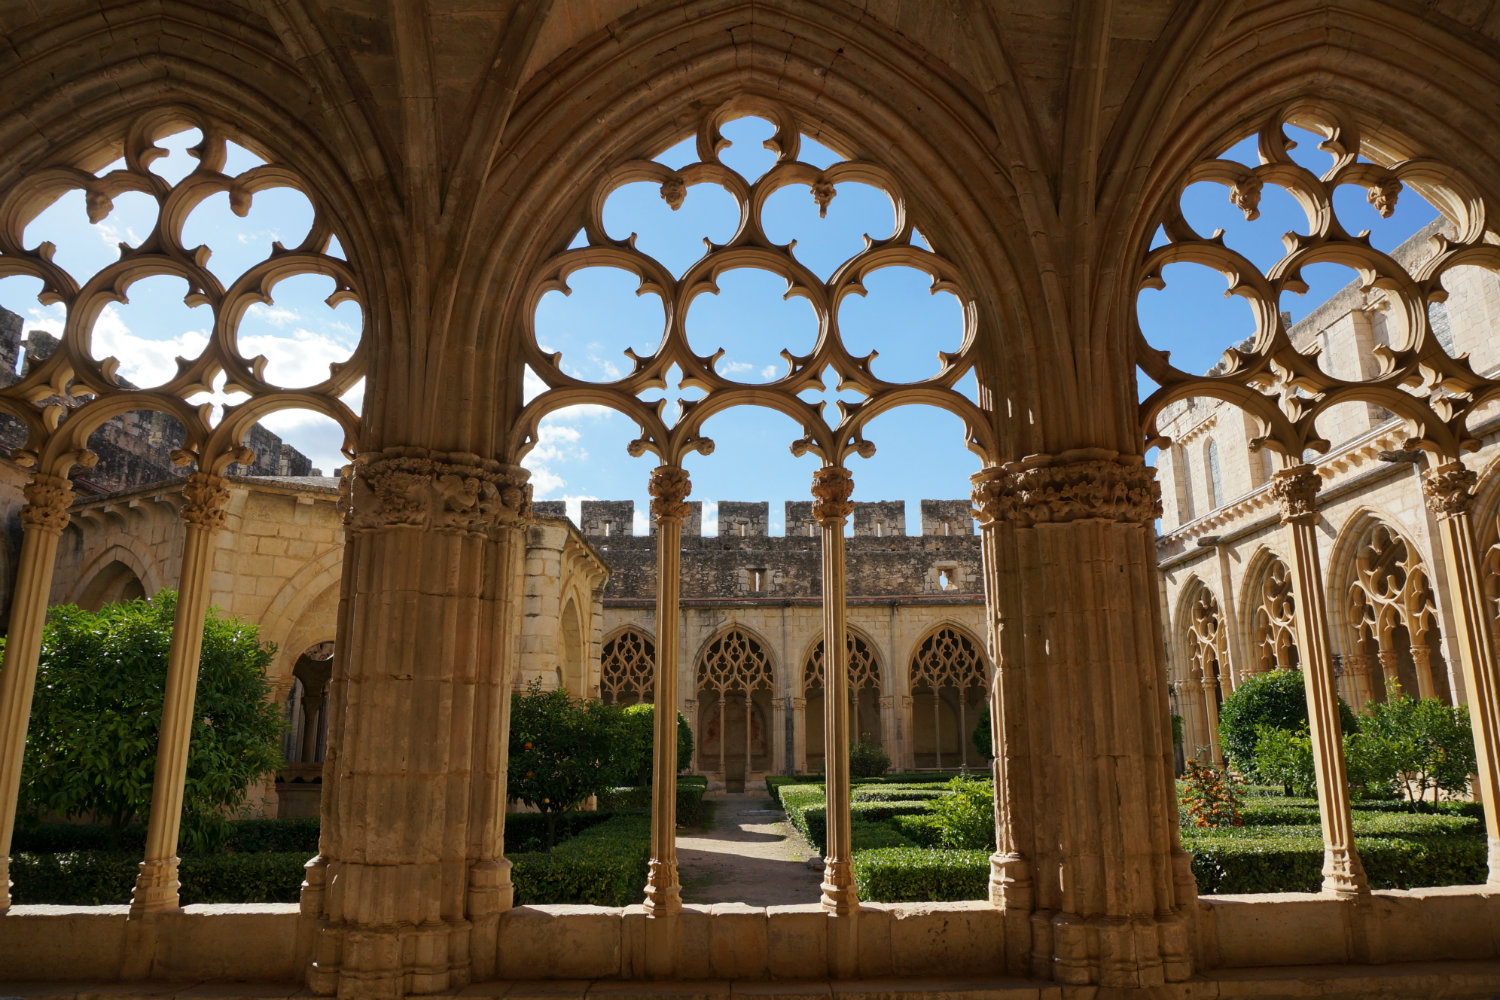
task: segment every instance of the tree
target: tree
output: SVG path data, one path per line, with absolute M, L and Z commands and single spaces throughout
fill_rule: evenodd
M 1219 735 L 1224 756 L 1243 772 L 1254 772 L 1255 749 L 1259 741 L 1258 726 L 1269 726 L 1295 733 L 1307 727 L 1308 719 L 1304 681 L 1300 670 L 1275 670 L 1245 678 L 1224 701 L 1219 710 Z M 1355 717 L 1341 698 L 1338 703 L 1344 733 L 1351 733 L 1359 729 Z
M 165 692 L 167 665 L 177 594 L 162 590 L 153 599 L 106 606 L 96 613 L 70 605 L 52 609 L 44 628 L 20 791 L 20 809 L 32 819 L 51 814 L 72 818 L 91 815 L 118 828 L 142 819 L 149 813 Z M 276 647 L 258 642 L 258 627 L 211 610 L 206 616 L 184 790 L 182 845 L 189 850 L 211 850 L 221 838 L 226 816 L 242 803 L 249 785 L 282 766 L 279 740 L 285 728 L 279 708 L 269 701 L 270 687 L 265 674 Z
M 1257 743 L 1253 760 L 1254 771 L 1262 781 L 1273 784 L 1282 784 L 1285 795 L 1312 794 L 1316 786 L 1313 755 L 1308 729 L 1305 723 L 1298 731 L 1262 724 L 1256 727 Z
M 617 770 L 612 743 L 617 731 L 615 711 L 596 700 L 575 700 L 565 689 L 543 690 L 540 680 L 533 680 L 523 693 L 512 698 L 508 776 L 508 795 L 542 812 L 547 818 L 548 848 L 554 844 L 557 816 L 580 805 L 587 799 L 611 787 Z
M 1430 788 L 1435 802 L 1440 793 L 1459 794 L 1467 789 L 1469 775 L 1477 766 L 1467 706 L 1454 707 L 1434 698 L 1414 700 L 1397 690 L 1385 701 L 1367 705 L 1358 744 L 1349 748 L 1355 755 L 1350 766 L 1364 784 L 1383 785 L 1413 802 L 1421 801 Z
M 626 707 L 610 709 L 615 715 L 615 731 L 612 741 L 612 755 L 616 763 L 615 772 L 611 782 L 623 785 L 648 785 L 652 783 L 655 735 L 654 705 L 646 702 Z M 679 772 L 686 770 L 691 766 L 694 748 L 693 733 L 686 717 L 679 711 L 677 731 L 677 763 Z

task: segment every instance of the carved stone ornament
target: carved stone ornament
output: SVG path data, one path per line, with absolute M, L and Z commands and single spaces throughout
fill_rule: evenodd
M 1153 471 L 1140 459 L 1089 449 L 1049 456 L 1039 456 L 1006 465 L 1004 485 L 985 492 L 1000 494 L 990 501 L 993 511 L 1023 524 L 1055 523 L 1091 519 L 1148 524 L 1162 515 L 1160 491 Z
M 1429 471 L 1422 479 L 1422 488 L 1426 505 L 1431 512 L 1439 517 L 1446 518 L 1465 513 L 1471 508 L 1474 499 L 1472 491 L 1477 482 L 1477 473 L 1454 461 Z
M 981 527 L 1015 519 L 1015 508 L 1013 484 L 1008 473 L 1000 467 L 989 467 L 971 477 L 971 499 L 974 515 Z
M 225 508 L 229 495 L 225 481 L 222 477 L 200 472 L 189 474 L 182 491 L 186 501 L 180 512 L 180 517 L 187 524 L 212 530 L 222 527 L 226 519 Z
M 853 512 L 854 506 L 849 500 L 854 486 L 851 475 L 847 469 L 839 466 L 824 466 L 815 471 L 811 492 L 815 499 L 812 509 L 813 518 L 821 523 L 837 522 L 841 523 Z
M 74 498 L 72 483 L 67 479 L 38 473 L 22 489 L 27 502 L 20 511 L 20 518 L 25 528 L 35 528 L 59 535 L 69 522 L 69 508 Z
M 1280 506 L 1282 523 L 1290 523 L 1299 519 L 1317 518 L 1316 498 L 1321 486 L 1321 479 L 1313 465 L 1303 464 L 1277 471 L 1273 476 L 1269 488 L 1270 496 Z
M 350 492 L 350 524 L 353 530 L 370 530 L 398 526 L 409 526 L 440 530 L 484 532 L 517 522 L 531 516 L 531 491 L 526 470 L 468 453 L 435 452 L 419 447 L 395 447 L 361 455 L 355 464 Z
M 652 517 L 658 522 L 668 518 L 680 520 L 688 515 L 692 507 L 684 501 L 691 492 L 690 474 L 684 469 L 676 466 L 658 466 L 651 474 L 648 484 L 648 492 L 652 498 L 650 505 Z

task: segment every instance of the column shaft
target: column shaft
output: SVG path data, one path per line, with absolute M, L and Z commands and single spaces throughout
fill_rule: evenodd
M 20 512 L 23 531 L 3 665 L 0 669 L 0 866 L 0 913 L 8 909 L 11 902 L 9 874 L 10 853 L 17 810 L 24 751 L 48 601 L 60 535 L 68 523 L 68 508 L 73 498 L 72 484 L 66 479 L 36 472 L 24 489 L 27 502 Z
M 646 911 L 653 916 L 669 916 L 681 911 L 680 888 L 675 850 L 679 649 L 681 525 L 690 508 L 685 501 L 691 490 L 689 474 L 679 467 L 664 465 L 653 471 L 648 489 L 652 497 L 652 514 L 657 526 L 657 602 L 651 852 L 645 902 Z M 720 724 L 721 760 L 727 735 Z M 720 694 L 720 713 L 722 721 L 725 693 Z M 747 695 L 746 734 L 750 730 Z M 747 747 L 746 773 L 750 764 Z
M 840 466 L 822 466 L 814 476 L 812 491 L 815 498 L 813 513 L 821 528 L 824 671 L 826 835 L 825 866 L 822 887 L 822 905 L 829 913 L 846 914 L 859 908 L 852 872 L 851 822 L 850 815 L 848 658 L 844 526 L 853 508 L 848 499 L 854 486 L 848 472 Z
M 1458 618 L 1455 641 L 1466 688 L 1476 756 L 1476 793 L 1483 803 L 1488 845 L 1488 885 L 1500 885 L 1500 663 L 1490 639 L 1488 614 L 1469 509 L 1477 476 L 1457 461 L 1428 472 L 1422 484 L 1429 509 L 1437 515 L 1450 591 Z
M 1368 884 L 1354 841 L 1350 800 L 1328 626 L 1328 614 L 1318 550 L 1316 496 L 1321 480 L 1312 465 L 1299 465 L 1278 471 L 1272 479 L 1271 494 L 1281 503 L 1296 610 L 1295 625 L 1306 694 L 1319 809 L 1324 845 L 1323 890 L 1344 895 L 1368 893 Z
M 132 915 L 176 909 L 179 904 L 178 849 L 187 765 L 208 594 L 211 548 L 218 530 L 223 524 L 228 492 L 221 477 L 199 472 L 190 475 L 183 491 L 187 501 L 180 513 L 185 525 L 181 571 L 168 664 L 165 695 L 144 857 L 135 885 L 131 905 Z

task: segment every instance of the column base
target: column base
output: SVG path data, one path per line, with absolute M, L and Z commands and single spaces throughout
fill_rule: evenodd
M 467 986 L 471 980 L 470 921 L 430 921 L 417 926 L 371 926 L 357 927 L 332 923 L 319 925 L 307 977 L 308 991 L 319 996 L 335 996 L 343 1000 L 393 1000 L 402 996 L 450 992 Z
M 179 858 L 174 856 L 169 858 L 149 860 L 141 862 L 130 905 L 130 916 L 139 916 L 150 913 L 176 910 L 180 908 L 180 883 L 178 879 Z
M 823 880 L 821 884 L 821 903 L 826 912 L 833 914 L 846 915 L 857 911 L 859 904 L 850 861 L 826 859 Z
M 1325 848 L 1322 891 L 1342 896 L 1355 896 L 1366 895 L 1370 892 L 1367 878 L 1357 854 L 1348 849 Z
M 1040 914 L 1033 915 L 1033 975 L 1067 985 L 1125 989 L 1148 989 L 1191 978 L 1193 967 L 1185 915 L 1177 913 L 1155 916 L 1082 917 L 1072 913 Z
M 649 916 L 667 916 L 680 912 L 682 907 L 676 861 L 661 861 L 653 859 L 649 862 L 648 879 L 645 889 L 644 907 Z

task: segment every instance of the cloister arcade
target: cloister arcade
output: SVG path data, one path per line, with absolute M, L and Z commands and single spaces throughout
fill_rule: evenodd
M 1458 269 L 1500 270 L 1500 19 L 1488 8 L 1375 0 L 907 5 L 755 0 L 478 5 L 164 2 L 1 6 L 0 275 L 31 278 L 64 313 L 59 351 L 0 393 L 0 409 L 27 431 L 24 530 L 0 687 L 0 857 L 8 857 L 42 624 L 74 487 L 94 430 L 116 414 L 153 408 L 181 423 L 190 475 L 171 509 L 181 554 L 165 577 L 181 591 L 147 842 L 129 911 L 56 912 L 0 901 L 0 968 L 9 979 L 189 979 L 231 992 L 259 980 L 350 1000 L 454 992 L 513 979 L 897 981 L 880 989 L 916 991 L 933 975 L 1065 996 L 1187 996 L 1342 983 L 1344 996 L 1441 987 L 1457 997 L 1494 994 L 1500 905 L 1500 678 L 1492 636 L 1493 415 L 1500 383 L 1480 352 L 1449 354 L 1431 318 Z M 883 675 L 882 697 L 933 692 L 936 716 L 990 712 L 996 836 L 986 900 L 944 904 L 862 904 L 851 871 L 848 744 L 856 726 L 848 641 L 825 645 L 822 681 L 828 840 L 819 905 L 727 913 L 682 905 L 675 862 L 675 721 L 687 672 L 714 695 L 723 767 L 777 693 L 764 643 L 730 625 L 696 662 L 681 647 L 681 529 L 709 418 L 744 405 L 786 416 L 794 454 L 810 457 L 822 636 L 850 636 L 844 529 L 857 488 L 850 466 L 877 447 L 876 418 L 918 405 L 952 413 L 982 469 L 970 479 L 982 549 L 983 625 L 972 637 L 933 631 L 904 687 Z M 506 708 L 525 649 L 526 534 L 536 526 L 524 460 L 547 414 L 580 403 L 614 408 L 639 425 L 657 541 L 652 855 L 639 908 L 515 908 L 505 845 Z M 338 424 L 352 465 L 336 503 L 342 532 L 319 841 L 297 907 L 179 909 L 178 830 L 197 650 L 195 621 L 237 568 L 212 565 L 233 487 L 224 477 L 256 420 L 292 406 Z M 1231 509 L 1256 513 L 1256 534 L 1285 566 L 1315 750 L 1324 849 L 1321 895 L 1200 898 L 1179 834 L 1168 707 L 1181 633 L 1165 611 L 1159 570 L 1231 558 L 1224 537 L 1199 547 Z M 1472 712 L 1490 854 L 1489 885 L 1372 892 L 1353 841 L 1335 698 L 1340 642 L 1423 679 L 1422 647 Z M 622 268 L 664 303 L 663 330 L 614 375 L 581 373 L 535 336 L 536 302 L 589 266 Z M 735 378 L 683 328 L 690 302 L 737 266 L 771 271 L 817 316 L 817 333 L 760 382 Z M 842 341 L 839 306 L 886 266 L 914 267 L 961 304 L 962 338 L 925 372 L 894 371 Z M 243 312 L 301 273 L 327 279 L 363 316 L 357 348 L 312 384 L 284 385 L 238 339 Z M 149 277 L 169 277 L 212 316 L 205 344 L 152 388 L 126 387 L 94 342 L 100 312 Z M 1254 324 L 1208 375 L 1179 365 L 1139 322 L 1138 302 L 1175 282 L 1174 263 L 1217 271 Z M 1392 418 L 1350 447 L 1402 453 L 1430 545 L 1384 518 L 1338 564 L 1324 550 L 1329 517 L 1354 504 L 1332 423 L 1378 410 Z M 713 184 L 734 200 L 737 228 L 676 272 L 603 224 L 603 202 L 625 183 L 650 183 L 673 211 L 692 187 Z M 763 230 L 765 200 L 784 187 L 822 208 L 856 182 L 888 193 L 896 223 L 823 275 Z M 315 206 L 309 232 L 226 282 L 182 234 L 195 205 L 218 194 L 239 210 L 286 186 Z M 79 280 L 25 231 L 37 214 L 71 191 L 99 221 L 130 193 L 151 202 L 157 223 L 95 274 Z M 1339 354 L 1292 338 L 1280 306 L 1325 262 L 1355 271 L 1388 340 Z M 1303 214 L 1270 263 L 1259 264 L 1183 210 L 1185 188 L 1206 182 L 1249 219 L 1283 195 Z M 1380 212 L 1416 191 L 1443 214 L 1442 232 L 1417 259 L 1380 250 L 1348 222 L 1340 188 Z M 1200 681 L 1234 684 L 1241 604 L 1202 571 L 1191 602 Z M 1257 464 L 1240 508 L 1228 434 L 1174 449 L 1175 418 L 1205 398 L 1244 428 Z M 724 126 L 746 115 L 771 123 L 770 168 L 748 179 L 724 165 Z M 1195 468 L 1196 493 L 1166 518 L 1148 448 Z M 192 170 L 173 182 L 153 171 L 165 136 L 199 129 Z M 1294 129 L 1327 155 L 1320 173 L 1293 159 Z M 530 639 L 589 646 L 557 626 Z M 264 162 L 235 173 L 230 142 Z M 805 683 L 805 660 L 787 658 L 780 675 Z M 846 397 L 810 401 L 829 379 Z

